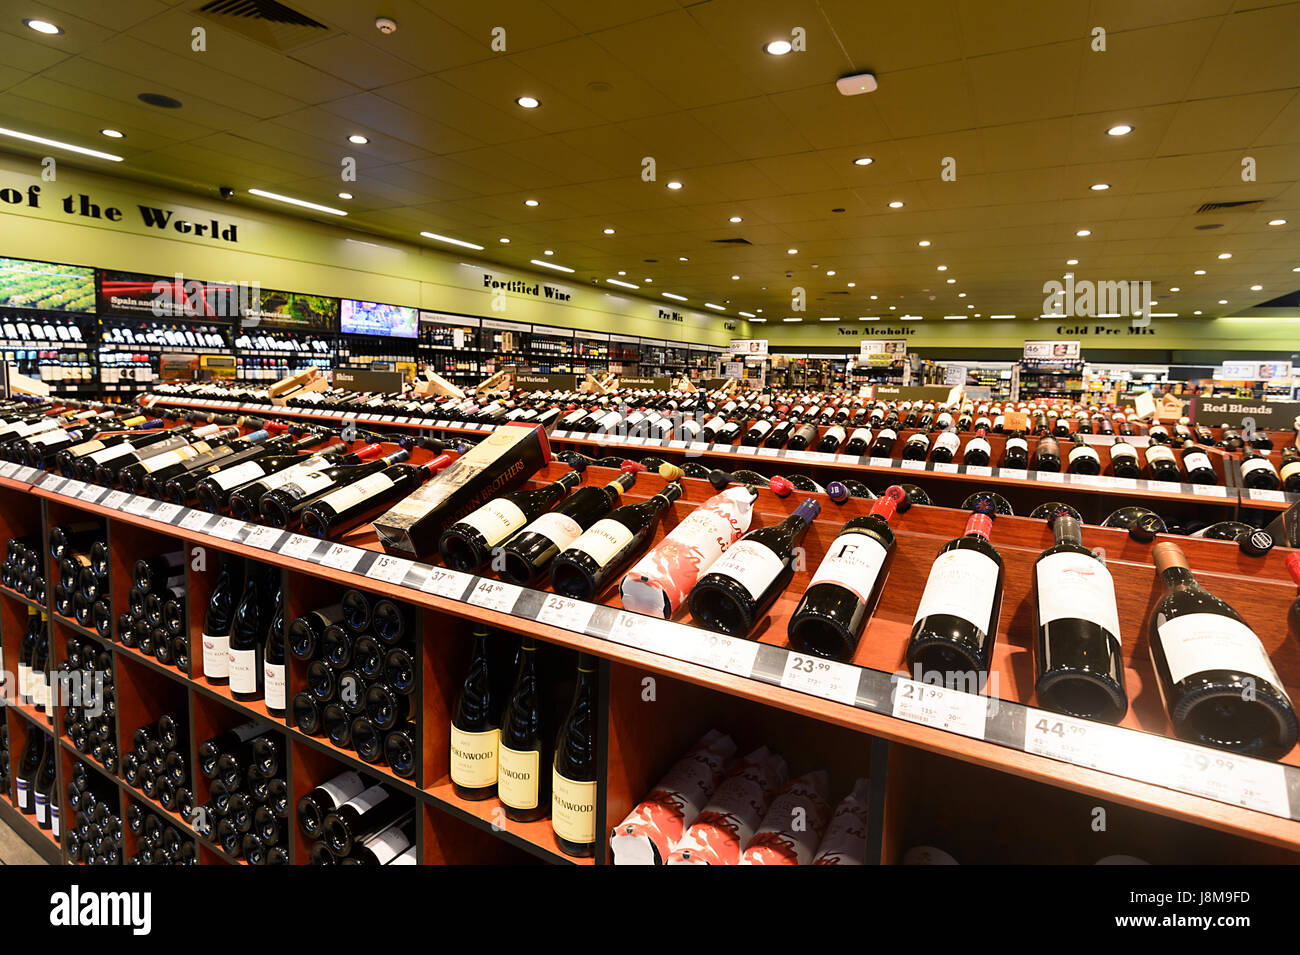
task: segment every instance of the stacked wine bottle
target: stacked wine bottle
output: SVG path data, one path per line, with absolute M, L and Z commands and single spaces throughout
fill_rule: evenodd
M 58 757 L 57 742 L 53 735 L 29 724 L 20 761 L 14 769 L 15 803 L 20 812 L 34 817 L 36 824 L 42 829 L 47 830 L 57 839 L 61 837 L 59 795 L 57 787 L 56 764 Z
M 280 568 L 221 554 L 215 583 L 206 609 L 202 639 L 202 676 L 213 685 L 228 685 L 232 698 L 243 702 L 262 701 L 271 715 L 280 717 L 285 711 L 284 606 Z
M 293 723 L 305 733 L 326 736 L 334 745 L 355 750 L 361 759 L 373 765 L 386 764 L 398 777 L 414 778 L 419 741 L 415 693 L 418 669 L 413 648 L 413 615 L 409 608 L 384 597 L 375 598 L 356 590 L 348 590 L 338 604 L 320 608 L 291 621 L 288 626 L 289 652 L 306 667 L 307 689 L 296 694 L 292 699 Z
M 46 599 L 46 582 L 42 549 L 39 534 L 26 537 L 10 539 L 6 545 L 4 561 L 0 563 L 0 585 L 43 605 Z
M 165 808 L 185 818 L 189 818 L 193 807 L 193 794 L 191 768 L 186 753 L 188 735 L 185 724 L 178 716 L 164 714 L 155 721 L 139 727 L 132 733 L 132 749 L 122 757 L 122 777 L 125 782 Z
M 109 591 L 109 552 L 106 540 L 106 532 L 102 522 L 91 520 L 68 525 L 56 525 L 50 529 L 48 540 L 49 553 L 57 568 L 58 580 L 54 589 L 54 610 L 62 616 L 72 618 L 83 627 L 94 630 L 104 639 L 111 639 L 112 618 Z
M 265 723 L 254 720 L 238 725 L 200 744 L 198 751 L 198 769 L 208 784 L 208 799 L 192 814 L 196 831 L 234 857 L 241 857 L 253 865 L 287 864 L 289 860 L 286 847 L 289 806 L 288 790 L 285 782 L 286 748 L 284 736 Z
M 71 778 L 67 784 L 67 799 L 68 823 L 65 844 L 70 862 L 90 865 L 116 865 L 122 862 L 122 827 L 118 807 L 121 793 L 116 786 L 88 768 L 82 760 L 74 760 Z
M 416 807 L 414 801 L 381 784 L 375 784 L 353 771 L 346 771 L 317 786 L 300 799 L 296 808 L 300 830 L 309 842 L 311 863 L 317 865 L 347 864 L 376 865 L 417 864 L 415 834 Z
M 11 770 L 8 726 L 6 721 L 0 721 L 0 790 L 6 793 L 11 792 Z
M 173 823 L 165 819 L 155 811 L 133 800 L 129 800 L 126 812 L 127 829 L 136 837 L 136 852 L 124 859 L 126 865 L 196 865 L 198 860 L 194 842 L 188 835 L 184 835 Z
M 117 616 L 118 641 L 188 675 L 190 660 L 189 639 L 186 624 L 186 588 L 184 551 L 179 549 L 168 553 L 137 559 L 132 566 L 132 582 L 128 594 L 128 610 Z
M 50 669 L 51 652 L 47 614 L 28 606 L 24 633 L 19 645 L 20 651 L 18 666 L 18 689 L 20 701 L 46 715 L 47 722 L 53 723 L 53 711 L 58 702 L 55 698 L 55 690 Z
M 93 758 L 108 772 L 114 774 L 118 773 L 118 757 L 116 727 L 116 696 L 111 654 L 91 640 L 70 634 L 67 638 L 65 657 L 59 668 L 62 680 L 70 689 L 63 718 L 63 731 L 78 751 Z

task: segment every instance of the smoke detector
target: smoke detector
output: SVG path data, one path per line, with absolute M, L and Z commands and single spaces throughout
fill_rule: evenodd
M 395 20 L 387 17 L 378 17 L 375 21 L 375 26 L 378 31 L 386 35 L 394 33 L 397 28 L 397 24 Z
M 864 93 L 874 92 L 878 86 L 876 76 L 870 72 L 865 72 L 841 77 L 836 80 L 836 85 L 841 94 L 847 96 L 858 95 Z

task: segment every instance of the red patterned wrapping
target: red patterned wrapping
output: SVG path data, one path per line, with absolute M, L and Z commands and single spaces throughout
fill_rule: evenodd
M 682 521 L 625 575 L 620 588 L 623 605 L 627 610 L 663 618 L 672 617 L 695 584 L 719 556 L 748 530 L 752 517 L 752 505 L 757 495 L 745 487 L 732 487 L 708 499 Z
M 869 785 L 869 779 L 857 779 L 852 791 L 837 806 L 829 826 L 813 860 L 812 865 L 866 865 L 866 855 Z
M 774 799 L 758 830 L 746 846 L 740 861 L 740 865 L 808 865 L 830 817 L 830 807 L 827 800 L 829 775 L 824 769 L 808 773 L 790 782 Z
M 783 758 L 762 747 L 737 762 L 700 815 L 684 834 L 677 847 L 670 853 L 667 865 L 701 864 L 720 865 L 739 864 L 742 846 L 748 843 L 763 817 L 773 797 L 787 780 L 787 767 Z
M 611 848 L 616 865 L 643 864 L 662 864 L 679 841 L 684 831 L 697 817 L 724 776 L 726 767 L 735 753 L 736 745 L 730 737 L 712 729 L 682 758 L 611 833 Z

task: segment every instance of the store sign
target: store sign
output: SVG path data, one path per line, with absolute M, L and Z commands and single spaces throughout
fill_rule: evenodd
M 1023 348 L 1023 355 L 1024 359 L 1045 360 L 1061 360 L 1078 361 L 1081 357 L 1081 343 L 1077 340 L 1070 341 L 1054 340 L 1033 341 L 1025 340 Z
M 134 217 L 126 214 L 122 208 L 105 204 L 88 193 L 71 194 L 59 197 L 42 195 L 42 186 L 32 182 L 24 191 L 14 187 L 0 188 L 0 201 L 9 205 L 43 210 L 52 208 L 61 211 L 64 216 L 76 217 L 70 221 L 96 220 L 112 223 L 121 223 Z M 204 222 L 179 216 L 176 209 L 137 204 L 140 222 L 145 231 L 157 230 L 201 238 L 217 239 L 237 244 L 237 224 L 223 222 L 216 218 L 211 218 Z
M 333 385 L 337 388 L 364 392 L 400 394 L 404 391 L 405 377 L 398 371 L 376 371 L 364 369 L 338 368 L 333 371 Z
M 967 366 L 963 365 L 950 364 L 945 366 L 945 384 L 950 386 L 955 385 L 965 385 L 968 371 Z
M 947 401 L 952 392 L 951 387 L 939 385 L 915 386 L 902 386 L 882 384 L 875 386 L 875 398 L 879 400 L 894 401 L 927 401 L 940 402 Z
M 1256 430 L 1292 430 L 1295 426 L 1295 421 L 1300 412 L 1300 402 L 1277 402 L 1247 399 L 1194 397 L 1190 403 L 1189 417 L 1192 422 L 1211 426 L 1227 424 L 1235 428 L 1245 427 L 1249 418 Z
M 747 357 L 768 357 L 768 339 L 751 340 L 731 339 L 729 350 L 732 355 L 743 355 Z
M 743 363 L 739 362 L 725 362 L 723 365 L 723 376 L 730 378 L 739 378 L 743 376 Z
M 187 278 L 178 272 L 170 277 L 99 269 L 98 310 L 100 315 L 173 319 L 236 319 L 256 307 L 261 300 L 261 289 L 258 283 L 208 282 Z
M 483 273 L 483 288 L 500 293 L 511 293 L 561 302 L 569 302 L 573 299 L 571 292 L 549 284 L 525 279 L 496 279 L 492 273 Z
M 0 307 L 72 312 L 92 312 L 95 305 L 95 284 L 93 268 L 8 258 L 0 258 Z
M 671 386 L 671 379 L 666 377 L 635 377 L 619 376 L 619 386 L 625 388 L 639 389 L 666 390 Z
M 515 387 L 521 390 L 531 391 L 560 390 L 569 391 L 576 390 L 578 386 L 578 376 L 573 374 L 544 374 L 521 372 L 515 374 L 514 379 Z
M 904 358 L 907 353 L 907 343 L 905 339 L 873 339 L 860 341 L 860 357 L 863 363 L 870 365 L 887 365 L 896 360 Z
M 340 311 L 340 300 L 336 298 L 275 290 L 261 290 L 257 302 L 244 312 L 242 323 L 245 327 L 297 328 L 320 330 L 334 330 L 338 328 Z

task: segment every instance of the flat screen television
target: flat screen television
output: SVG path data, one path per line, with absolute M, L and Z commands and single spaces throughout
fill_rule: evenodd
M 8 258 L 0 258 L 0 307 L 19 308 L 72 312 L 92 312 L 95 307 L 95 285 L 93 268 Z
M 418 309 L 410 307 L 343 299 L 341 303 L 340 331 L 345 334 L 352 334 L 407 338 L 416 338 L 418 334 Z

